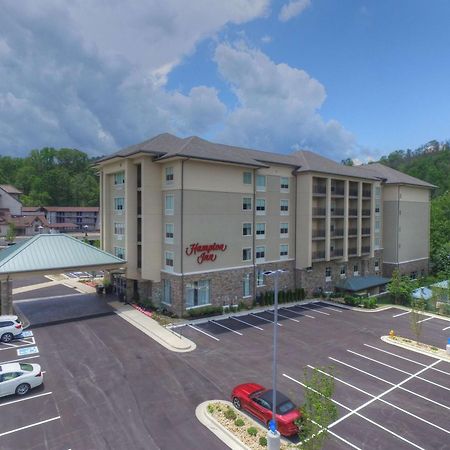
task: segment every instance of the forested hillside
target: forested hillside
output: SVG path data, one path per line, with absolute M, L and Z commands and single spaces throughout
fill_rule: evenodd
M 432 141 L 413 151 L 409 150 L 398 150 L 380 159 L 381 163 L 403 172 L 431 183 L 438 187 L 432 192 L 430 249 L 434 272 L 450 272 L 450 142 L 440 143 Z
M 99 206 L 99 186 L 98 179 L 92 166 L 94 159 L 89 158 L 84 152 L 75 149 L 61 148 L 63 149 L 44 148 L 40 150 L 32 150 L 28 157 L 23 158 L 4 156 L 0 157 L 0 184 L 11 184 L 23 191 L 22 202 L 25 206 Z

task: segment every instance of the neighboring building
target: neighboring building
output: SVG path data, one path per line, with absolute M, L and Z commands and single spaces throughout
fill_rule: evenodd
M 15 216 L 19 216 L 23 213 L 21 211 L 22 205 L 20 201 L 20 196 L 22 193 L 21 191 L 10 185 L 0 185 L 0 208 L 5 210 L 9 210 L 10 215 Z
M 48 222 L 50 227 L 62 231 L 90 231 L 99 230 L 100 226 L 99 221 L 99 207 L 80 207 L 76 206 L 64 207 L 45 206 L 41 207 L 23 207 L 21 212 L 25 215 L 32 215 L 37 214 L 44 215 Z
M 428 271 L 429 195 L 432 185 L 377 164 L 357 167 L 345 166 L 308 151 L 299 151 L 286 155 L 253 150 L 213 143 L 194 137 L 184 139 L 168 134 L 163 134 L 142 143 L 124 149 L 98 161 L 101 180 L 101 223 L 102 247 L 127 261 L 126 279 L 129 296 L 138 293 L 165 305 L 181 315 L 186 309 L 209 304 L 226 304 L 252 300 L 257 293 L 273 288 L 271 278 L 262 276 L 265 270 L 286 269 L 280 279 L 280 289 L 303 288 L 310 293 L 315 290 L 330 291 L 345 278 L 360 276 L 358 286 L 363 287 L 367 276 L 367 289 L 376 292 L 386 281 L 380 277 L 395 267 L 404 273 Z

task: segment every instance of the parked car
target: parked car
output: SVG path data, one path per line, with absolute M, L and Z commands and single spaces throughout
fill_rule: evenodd
M 10 363 L 6 364 L 0 365 L 0 397 L 16 394 L 17 395 L 25 395 L 29 390 L 43 384 L 43 377 L 40 365 L 36 364 L 22 363 Z
M 18 316 L 12 315 L 0 315 L 0 341 L 6 343 L 10 342 L 12 340 L 17 336 L 23 333 L 23 328 L 20 320 Z
M 238 409 L 244 409 L 268 426 L 272 416 L 272 398 L 273 390 L 269 390 L 258 384 L 254 383 L 239 384 L 233 389 L 231 397 L 233 405 Z M 301 419 L 301 414 L 299 410 L 291 400 L 279 391 L 276 392 L 276 416 L 277 428 L 280 433 L 285 436 L 291 436 L 297 434 L 299 430 L 296 422 Z

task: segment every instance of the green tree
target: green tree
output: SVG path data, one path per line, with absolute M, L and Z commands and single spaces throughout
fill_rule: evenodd
M 393 299 L 395 304 L 405 305 L 409 305 L 411 302 L 411 295 L 413 290 L 417 288 L 417 283 L 415 280 L 411 280 L 408 276 L 402 276 L 398 270 L 394 270 L 391 280 L 388 284 L 387 287 L 388 292 L 390 293 Z
M 420 342 L 420 338 L 422 333 L 422 321 L 424 317 L 423 313 L 426 307 L 426 302 L 422 299 L 414 299 L 411 303 L 411 308 L 410 321 L 411 329 L 416 338 L 416 342 Z
M 328 428 L 338 417 L 338 410 L 332 399 L 335 388 L 334 379 L 334 367 L 323 367 L 321 368 L 314 368 L 310 373 L 305 368 L 304 375 L 304 384 L 305 388 L 304 397 L 305 401 L 300 410 L 302 414 L 302 419 L 299 425 L 299 437 L 301 440 L 301 447 L 310 450 L 321 449 L 329 436 Z
M 353 166 L 354 164 L 353 160 L 351 158 L 347 158 L 342 160 L 341 159 L 341 163 L 344 165 L 349 166 Z
M 14 224 L 15 223 L 9 223 L 6 235 L 6 241 L 11 242 L 11 243 L 15 240 L 16 236 L 16 228 Z

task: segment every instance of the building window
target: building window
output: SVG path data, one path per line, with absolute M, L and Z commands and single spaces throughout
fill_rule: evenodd
M 266 176 L 262 175 L 257 175 L 256 178 L 256 190 L 262 192 L 266 191 Z
M 378 232 L 380 231 L 380 220 L 375 220 L 375 231 Z
M 171 244 L 173 243 L 174 235 L 174 224 L 172 223 L 166 223 L 165 226 L 165 242 L 169 244 Z
M 246 274 L 243 278 L 243 297 L 250 297 L 251 295 L 250 275 L 251 274 Z
M 289 213 L 289 200 L 285 199 L 281 199 L 283 200 L 280 200 L 280 214 L 283 215 L 288 215 Z
M 259 262 L 264 262 L 265 258 L 265 253 L 266 249 L 265 246 L 257 246 L 255 252 L 256 261 Z
M 174 213 L 174 195 L 172 194 L 166 194 L 165 197 L 165 214 L 168 215 L 173 215 Z
M 260 287 L 261 287 L 265 285 L 264 282 L 264 271 L 259 269 L 257 271 L 257 280 L 256 278 L 257 286 Z
M 243 223 L 242 234 L 244 236 L 251 236 L 252 234 L 252 224 L 250 223 Z
M 243 172 L 243 184 L 250 185 L 252 184 L 252 173 L 250 172 Z
M 380 201 L 379 199 L 375 199 L 375 212 L 378 213 L 380 212 Z
M 171 284 L 170 280 L 165 280 L 164 278 L 163 283 L 162 301 L 164 304 L 171 305 L 172 303 L 172 299 Z
M 375 249 L 380 249 L 381 243 L 381 239 L 378 237 L 376 237 L 375 240 Z
M 125 249 L 120 247 L 114 247 L 114 255 L 119 258 L 124 259 L 125 259 Z
M 252 258 L 252 249 L 250 248 L 244 248 L 242 252 L 242 260 L 245 261 L 250 261 Z
M 328 282 L 332 280 L 332 272 L 331 267 L 326 267 L 325 270 L 325 281 Z
M 280 259 L 287 259 L 288 257 L 288 245 L 286 244 L 280 244 Z
M 186 284 L 186 307 L 189 308 L 199 306 L 206 305 L 210 303 L 210 280 L 201 280 Z
M 282 238 L 286 238 L 288 237 L 289 229 L 289 224 L 287 223 L 280 223 L 280 237 Z
M 358 276 L 359 274 L 359 268 L 358 264 L 355 264 L 353 267 L 353 274 L 354 276 Z
M 123 185 L 125 182 L 125 172 L 123 171 L 121 171 L 114 174 L 114 185 Z
M 379 261 L 377 258 L 374 262 L 374 268 L 375 272 L 379 272 Z
M 266 236 L 266 224 L 264 223 L 256 223 L 256 235 L 257 239 L 264 239 Z
M 245 211 L 251 211 L 252 209 L 252 201 L 251 197 L 244 197 L 243 200 L 242 205 L 242 209 Z
M 123 223 L 114 223 L 114 234 L 118 237 L 122 238 L 122 237 L 125 233 L 125 224 Z
M 280 177 L 280 188 L 281 192 L 289 192 L 289 178 L 287 177 Z
M 166 167 L 165 170 L 165 184 L 168 185 L 173 184 L 174 177 L 173 168 L 174 167 Z
M 346 276 L 346 265 L 341 265 L 340 268 L 340 278 L 345 278 Z
M 375 196 L 379 198 L 381 197 L 381 188 L 380 186 L 376 186 L 375 189 Z
M 265 215 L 266 211 L 266 200 L 264 199 L 256 199 L 256 214 L 259 215 Z
M 174 267 L 174 253 L 170 251 L 166 251 L 165 254 L 165 269 L 169 271 L 173 271 Z
M 116 212 L 116 214 L 121 214 L 124 209 L 124 198 L 122 197 L 115 197 L 114 200 L 114 209 Z

